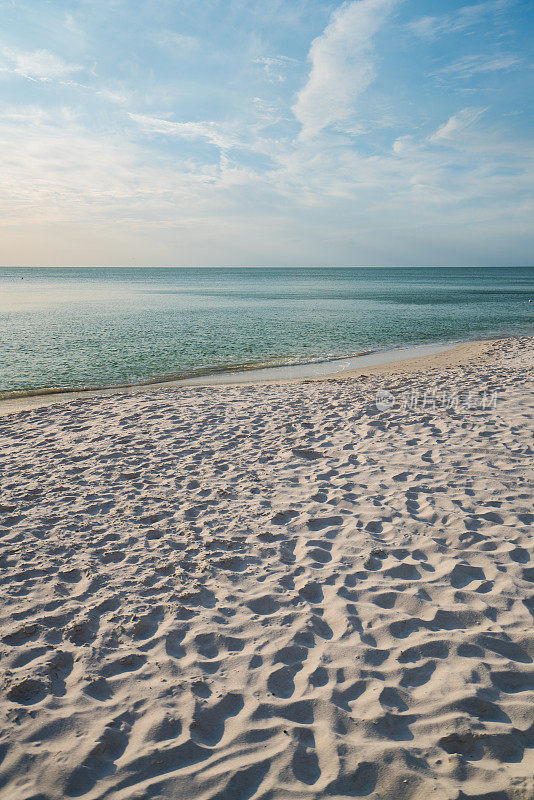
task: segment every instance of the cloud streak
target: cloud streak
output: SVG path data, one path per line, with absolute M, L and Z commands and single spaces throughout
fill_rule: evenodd
M 141 114 L 129 113 L 129 118 L 140 126 L 142 130 L 148 133 L 179 137 L 186 139 L 203 139 L 221 150 L 226 150 L 238 144 L 237 138 L 225 133 L 220 126 L 213 122 L 208 121 L 190 122 L 178 122 Z
M 408 26 L 415 34 L 423 38 L 433 39 L 442 35 L 460 32 L 482 23 L 489 15 L 502 13 L 512 4 L 514 0 L 486 0 L 486 2 L 463 6 L 452 14 L 446 14 L 439 16 L 424 16 L 417 19 Z
M 269 82 L 281 82 L 285 81 L 284 70 L 295 60 L 284 56 L 270 57 L 263 56 L 253 59 L 254 63 L 261 65 L 263 67 L 265 79 Z
M 83 68 L 75 64 L 69 64 L 54 54 L 44 49 L 33 51 L 24 51 L 2 46 L 0 50 L 0 71 L 12 73 L 33 81 L 46 82 L 64 79 L 76 72 Z
M 477 121 L 487 110 L 486 108 L 466 107 L 450 117 L 446 123 L 441 126 L 431 135 L 429 140 L 433 142 L 443 142 L 452 141 L 458 138 L 463 132 Z
M 192 36 L 183 34 L 172 30 L 161 30 L 151 36 L 152 41 L 160 48 L 167 49 L 172 53 L 179 55 L 188 54 L 199 46 L 199 42 L 197 38 Z
M 434 75 L 447 75 L 464 79 L 468 79 L 477 74 L 490 73 L 504 70 L 508 70 L 520 67 L 522 63 L 522 59 L 514 54 L 508 54 L 492 56 L 480 54 L 467 56 L 457 60 L 437 71 Z

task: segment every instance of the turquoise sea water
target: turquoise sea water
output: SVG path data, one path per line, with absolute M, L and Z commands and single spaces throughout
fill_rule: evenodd
M 534 268 L 289 268 L 285 269 L 119 268 L 19 268 L 0 268 L 0 393 L 4 396 L 54 388 L 93 388 L 204 374 L 252 366 L 297 363 L 423 343 L 465 340 L 512 334 L 534 334 Z

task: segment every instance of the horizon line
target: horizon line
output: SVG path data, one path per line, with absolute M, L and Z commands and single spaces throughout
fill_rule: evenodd
M 534 268 L 534 264 L 510 264 L 488 265 L 484 264 L 426 265 L 416 264 L 377 265 L 373 264 L 367 265 L 267 265 L 169 265 L 147 264 L 138 265 L 118 264 L 86 264 L 82 265 L 62 264 L 0 264 L 0 269 L 530 269 Z

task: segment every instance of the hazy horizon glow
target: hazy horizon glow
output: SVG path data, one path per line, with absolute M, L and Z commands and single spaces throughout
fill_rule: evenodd
M 528 0 L 350 0 L 344 3 L 319 0 L 134 0 L 49 0 L 4 3 L 0 11 L 0 74 L 1 264 L 270 266 L 532 264 L 534 236 L 532 109 L 534 7 Z

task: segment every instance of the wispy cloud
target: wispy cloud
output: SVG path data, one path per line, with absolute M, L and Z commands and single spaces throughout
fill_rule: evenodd
M 228 149 L 239 143 L 235 136 L 225 133 L 220 126 L 213 122 L 208 121 L 190 122 L 179 122 L 141 114 L 129 113 L 129 118 L 136 123 L 146 132 L 186 138 L 187 139 L 204 139 L 220 149 Z
M 51 52 L 45 50 L 25 51 L 3 46 L 0 50 L 0 71 L 12 73 L 34 81 L 47 82 L 64 79 L 76 72 L 80 71 L 83 67 L 68 63 Z
M 270 82 L 281 82 L 285 81 L 284 71 L 290 64 L 294 64 L 296 60 L 283 56 L 271 57 L 267 57 L 262 57 L 254 58 L 253 63 L 259 64 L 263 67 L 265 79 Z
M 316 135 L 327 126 L 342 123 L 354 113 L 356 100 L 369 86 L 375 78 L 374 38 L 398 0 L 356 0 L 345 3 L 333 13 L 330 21 L 323 34 L 313 41 L 309 53 L 311 68 L 307 83 L 299 93 L 293 112 L 302 126 L 302 134 L 304 138 Z
M 431 135 L 429 141 L 436 142 L 450 141 L 458 138 L 461 134 L 481 117 L 487 110 L 486 108 L 466 107 L 450 117 L 446 123 L 441 126 Z
M 422 245 L 418 258 L 424 263 L 430 246 L 437 250 L 443 263 L 455 253 L 450 247 L 450 230 L 476 223 L 474 211 L 482 218 L 476 240 L 500 241 L 509 219 L 518 231 L 530 229 L 533 154 L 504 135 L 475 124 L 483 109 L 462 109 L 429 137 L 423 134 L 402 137 L 392 153 L 364 155 L 348 147 L 328 148 L 321 137 L 304 140 L 269 141 L 273 164 L 267 169 L 247 167 L 223 156 L 210 164 L 174 153 L 155 157 L 152 144 L 144 139 L 138 120 L 126 136 L 122 124 L 113 132 L 91 131 L 70 108 L 48 112 L 38 107 L 16 107 L 0 116 L 0 171 L 3 183 L 0 211 L 4 253 L 28 252 L 28 226 L 43 226 L 53 234 L 44 251 L 62 257 L 54 244 L 62 232 L 76 230 L 76 238 L 69 251 L 71 259 L 89 259 L 94 247 L 94 224 L 106 245 L 95 263 L 109 263 L 111 251 L 116 263 L 125 263 L 124 252 L 142 261 L 165 263 L 304 263 L 319 263 L 336 250 L 338 260 L 347 263 L 399 263 L 399 247 Z M 189 136 L 206 134 L 202 123 L 191 123 L 198 127 L 186 129 Z M 160 128 L 162 120 L 147 117 L 146 126 Z M 141 234 L 148 228 L 158 232 L 154 237 Z M 429 241 L 420 239 L 427 228 Z
M 437 71 L 434 75 L 447 75 L 455 77 L 467 79 L 476 74 L 485 73 L 489 73 L 504 70 L 508 70 L 520 67 L 522 63 L 522 59 L 516 55 L 512 54 L 491 56 L 482 54 L 466 56 L 457 60 Z
M 159 47 L 167 49 L 176 54 L 180 54 L 189 53 L 198 47 L 199 43 L 198 38 L 171 30 L 161 30 L 151 36 L 152 41 Z
M 527 0 L 469 0 L 410 3 L 399 0 L 183 0 L 173 3 L 140 3 L 134 16 L 125 0 L 81 2 L 66 15 L 61 0 L 28 0 L 4 16 L 5 28 L 0 39 L 0 81 L 10 104 L 0 108 L 0 225 L 2 229 L 2 260 L 126 263 L 130 257 L 150 263 L 414 263 L 527 259 L 532 250 L 532 188 L 534 184 L 534 150 L 529 140 L 532 118 L 526 88 L 530 72 L 528 34 Z M 410 23 L 415 5 L 434 15 Z M 473 92 L 476 99 L 457 101 L 463 92 Z M 441 47 L 432 46 L 435 38 L 444 35 Z M 439 81 L 439 91 L 431 91 L 432 81 Z
M 481 23 L 488 15 L 503 13 L 515 0 L 487 0 L 483 2 L 464 6 L 452 13 L 439 16 L 423 16 L 412 22 L 407 26 L 417 35 L 424 38 L 434 38 L 444 34 L 448 34 L 462 31 Z
M 154 163 L 149 150 L 131 138 L 92 131 L 80 121 L 75 112 L 68 108 L 56 108 L 53 113 L 36 106 L 6 109 L 0 116 L 0 171 L 3 177 L 3 195 L 0 199 L 0 211 L 4 224 L 23 215 L 26 221 L 105 218 L 110 210 L 124 219 L 137 215 L 161 219 L 173 207 L 189 208 L 194 215 L 211 199 L 202 188 L 221 180 L 219 165 L 198 165 L 184 159 L 177 159 L 171 164 Z

